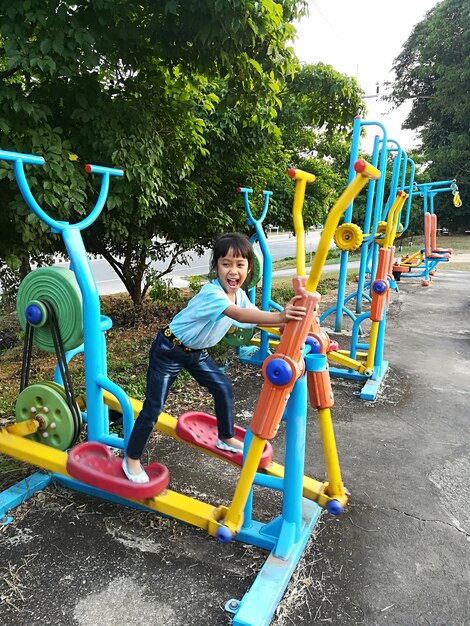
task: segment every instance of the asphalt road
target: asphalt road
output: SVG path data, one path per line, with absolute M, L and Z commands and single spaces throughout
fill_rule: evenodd
M 89 260 L 100 295 L 108 295 L 125 291 L 124 285 L 107 261 L 101 258 Z M 188 253 L 189 264 L 177 264 L 174 269 L 168 276 L 172 281 L 173 286 L 182 287 L 187 285 L 186 277 L 194 275 L 204 274 L 208 272 L 210 259 L 210 250 L 201 255 Z M 289 257 L 295 256 L 295 238 L 286 233 L 268 236 L 268 243 L 273 261 Z M 306 254 L 316 250 L 321 235 L 321 231 L 308 232 L 306 243 Z M 157 262 L 151 265 L 156 269 L 163 269 L 167 266 L 162 262 Z M 68 268 L 69 262 L 62 262 L 57 264 Z

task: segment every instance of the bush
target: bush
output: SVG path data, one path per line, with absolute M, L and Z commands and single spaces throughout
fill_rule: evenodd
M 148 295 L 151 301 L 158 304 L 170 305 L 177 305 L 182 303 L 183 299 L 180 290 L 172 286 L 172 281 L 170 280 L 166 281 L 160 278 L 153 281 L 149 290 Z
M 188 282 L 188 286 L 191 292 L 195 294 L 199 292 L 203 285 L 205 281 L 204 277 L 203 277 L 199 275 L 194 275 L 189 277 Z

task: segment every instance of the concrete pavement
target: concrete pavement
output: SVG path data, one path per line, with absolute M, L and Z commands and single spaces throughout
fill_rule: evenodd
M 385 355 L 392 365 L 376 402 L 360 401 L 353 383 L 335 378 L 333 417 L 343 477 L 351 493 L 350 505 L 338 519 L 324 513 L 272 624 L 276 626 L 327 624 L 350 626 L 470 625 L 470 445 L 468 436 L 470 415 L 470 273 L 440 271 L 428 290 L 413 282 L 400 282 L 400 294 L 392 293 L 388 321 Z M 52 486 L 16 509 L 14 523 L 0 528 L 0 613 L 2 626 L 225 626 L 232 621 L 222 609 L 227 598 L 242 598 L 264 560 L 264 552 L 236 543 L 221 545 L 201 531 L 149 514 L 136 512 Z M 213 503 L 226 503 L 231 496 L 237 472 L 163 437 L 157 437 L 152 458 L 170 466 L 171 487 Z M 237 422 L 247 427 L 261 386 L 260 370 L 239 365 L 230 370 L 235 383 Z M 309 410 L 306 472 L 322 479 L 324 470 L 315 412 Z M 269 520 L 279 509 L 279 496 L 260 489 L 255 498 L 255 517 Z M 273 442 L 276 460 L 282 461 L 284 427 Z

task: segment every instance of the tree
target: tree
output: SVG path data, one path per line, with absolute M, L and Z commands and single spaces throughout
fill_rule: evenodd
M 338 72 L 330 65 L 318 63 L 303 65 L 287 83 L 281 97 L 283 105 L 278 120 L 287 157 L 292 166 L 314 173 L 317 177 L 315 183 L 307 186 L 303 215 L 305 228 L 323 223 L 329 210 L 346 186 L 347 180 L 353 121 L 354 117 L 365 113 L 363 94 L 355 79 Z M 292 184 L 285 176 L 273 181 L 275 204 L 277 211 L 277 223 L 291 230 Z
M 418 130 L 422 145 L 422 151 L 428 163 L 429 178 L 436 181 L 457 179 L 463 204 L 460 209 L 452 209 L 452 194 L 437 194 L 436 199 L 436 210 L 441 216 L 441 223 L 459 229 L 468 229 L 470 225 L 470 134 L 469 130 L 470 110 L 469 88 L 470 82 L 470 17 L 467 0 L 444 0 L 427 13 L 424 19 L 416 25 L 392 66 L 396 76 L 389 99 L 396 107 L 408 100 L 412 100 L 412 108 L 404 124 L 405 128 Z
M 21 2 L 0 1 L 0 145 L 6 149 L 45 154 L 47 166 L 35 169 L 31 179 L 33 191 L 55 216 L 73 221 L 88 212 L 96 196 L 96 188 L 72 159 L 124 167 L 125 179 L 113 183 L 107 207 L 100 221 L 85 234 L 89 251 L 103 254 L 118 272 L 137 306 L 149 285 L 146 279 L 151 259 L 169 258 L 168 272 L 179 255 L 199 241 L 202 232 L 206 239 L 240 221 L 220 207 L 214 212 L 217 181 L 224 182 L 226 171 L 235 171 L 229 157 L 240 164 L 240 145 L 253 163 L 259 151 L 267 145 L 269 133 L 276 137 L 276 117 L 282 85 L 297 63 L 289 44 L 294 32 L 291 22 L 305 10 L 304 0 L 258 1 L 247 0 L 203 0 L 199 2 L 115 0 L 67 2 L 63 0 L 25 0 Z M 19 210 L 16 184 L 3 182 L 8 197 L 7 218 L 14 228 L 16 240 L 29 253 L 55 245 L 24 206 Z M 11 178 L 11 170 L 1 165 L 0 178 Z M 211 115 L 224 120 L 225 127 L 213 125 Z M 223 142 L 226 159 L 216 152 Z M 218 170 L 203 171 L 208 164 Z
M 315 173 L 317 181 L 307 187 L 306 199 L 303 210 L 305 228 L 322 223 L 327 212 L 346 186 L 351 142 L 352 124 L 354 116 L 365 112 L 362 92 L 355 79 L 336 72 L 331 66 L 319 63 L 314 65 L 304 65 L 285 81 L 284 87 L 279 94 L 282 104 L 276 119 L 277 125 L 269 135 L 243 126 L 244 118 L 233 110 L 220 116 L 216 113 L 209 114 L 212 132 L 207 144 L 210 149 L 209 164 L 212 158 L 218 160 L 213 170 L 217 172 L 219 185 L 216 200 L 224 199 L 224 208 L 233 214 L 233 228 L 243 229 L 244 213 L 241 222 L 238 207 L 242 206 L 241 200 L 234 196 L 235 182 L 251 187 L 255 190 L 268 189 L 274 192 L 270 202 L 267 220 L 287 230 L 292 230 L 292 204 L 294 183 L 286 175 L 288 168 L 293 166 Z M 255 194 L 250 200 L 255 218 L 261 209 L 261 202 L 257 203 Z

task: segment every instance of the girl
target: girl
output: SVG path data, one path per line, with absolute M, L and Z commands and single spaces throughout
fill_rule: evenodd
M 140 458 L 166 401 L 171 385 L 182 368 L 186 369 L 199 383 L 210 391 L 214 399 L 218 430 L 217 448 L 236 453 L 243 449 L 243 443 L 234 437 L 233 396 L 231 383 L 210 357 L 206 349 L 215 345 L 223 338 L 233 323 L 241 327 L 252 327 L 258 325 L 280 326 L 291 320 L 300 320 L 305 314 L 305 308 L 294 304 L 299 296 L 293 298 L 282 312 L 263 312 L 250 302 L 242 287 L 253 271 L 253 250 L 249 239 L 242 234 L 230 233 L 218 237 L 213 249 L 210 272 L 217 274 L 217 278 L 206 284 L 197 295 L 190 300 L 186 308 L 177 314 L 169 325 L 157 332 L 151 348 L 147 379 L 146 397 L 141 411 L 132 430 L 122 467 L 125 474 L 130 481 L 137 483 L 149 482 L 149 478 L 140 463 Z

